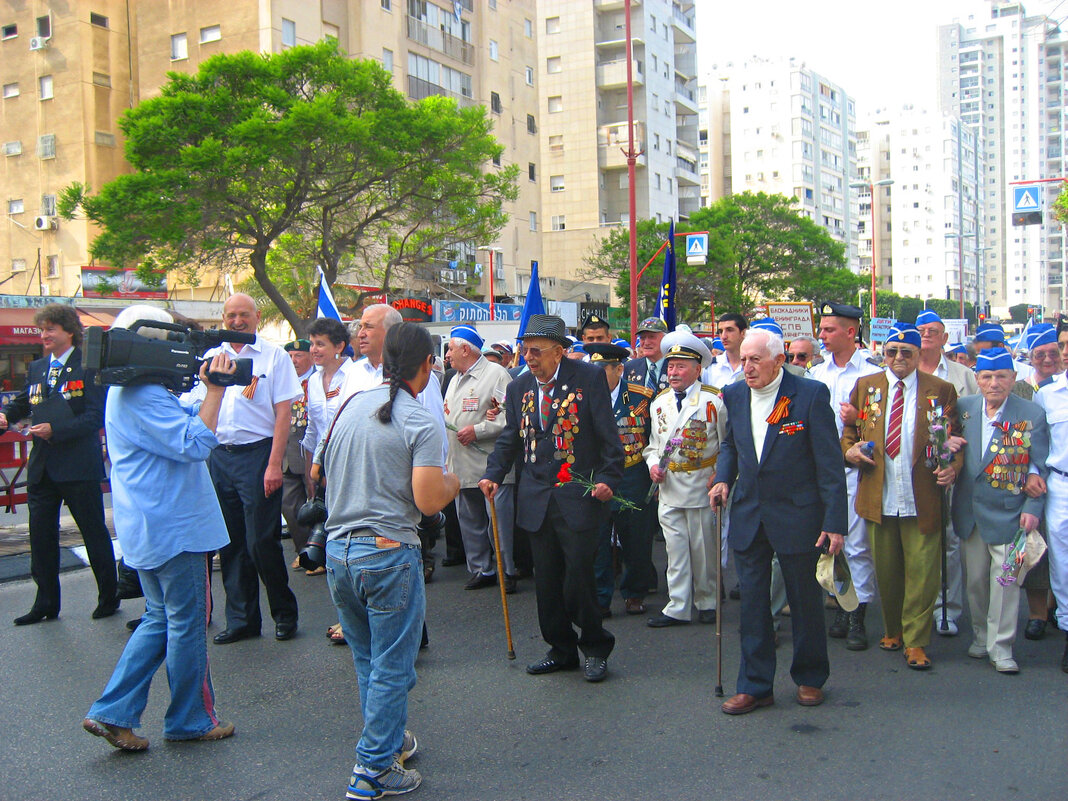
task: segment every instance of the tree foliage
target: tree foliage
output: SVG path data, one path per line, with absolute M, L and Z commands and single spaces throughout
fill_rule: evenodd
M 722 198 L 692 214 L 689 221 L 676 226 L 676 232 L 709 231 L 708 257 L 703 265 L 687 266 L 681 237 L 679 243 L 677 267 L 678 279 L 676 301 L 680 322 L 709 318 L 709 299 L 714 299 L 716 312 L 731 311 L 746 312 L 765 301 L 853 301 L 866 280 L 845 267 L 844 248 L 823 229 L 793 208 L 793 201 L 783 196 L 747 192 Z M 611 233 L 587 259 L 591 274 L 616 278 L 617 292 L 629 305 L 628 232 L 621 228 Z M 638 226 L 639 268 L 653 255 L 667 235 L 668 225 L 642 220 Z M 659 259 L 647 269 L 639 284 L 639 309 L 652 310 L 656 302 L 662 263 Z
M 506 222 L 501 202 L 515 196 L 515 169 L 483 169 L 490 158 L 501 153 L 483 107 L 458 108 L 453 100 L 435 96 L 411 104 L 392 87 L 391 75 L 373 60 L 350 60 L 330 41 L 262 56 L 247 52 L 216 56 L 203 63 L 196 74 L 171 73 L 160 94 L 129 110 L 119 122 L 126 138 L 126 158 L 135 170 L 110 182 L 94 195 L 77 183 L 64 190 L 59 210 L 66 217 L 80 211 L 101 228 L 90 249 L 94 257 L 114 266 L 181 271 L 192 282 L 203 267 L 250 271 L 262 294 L 300 334 L 305 326 L 308 290 L 317 285 L 316 262 L 321 264 L 331 285 L 346 262 L 364 267 L 355 280 L 387 287 L 396 281 L 405 283 L 416 266 L 439 258 L 459 242 L 489 243 Z M 303 249 L 308 261 L 282 279 L 268 268 L 268 255 L 286 232 L 295 234 L 282 261 L 293 263 L 295 253 Z
M 940 298 L 922 298 L 900 295 L 889 291 L 879 290 L 876 297 L 876 306 L 877 316 L 905 322 L 914 323 L 919 313 L 926 308 L 935 311 L 942 319 L 955 319 L 960 317 L 960 305 L 959 300 Z M 972 302 L 965 302 L 965 319 L 974 320 L 974 310 Z M 870 301 L 869 294 L 865 290 L 863 307 L 866 312 Z
M 1062 186 L 1061 192 L 1055 200 L 1052 207 L 1054 216 L 1063 226 L 1068 226 L 1068 180 Z

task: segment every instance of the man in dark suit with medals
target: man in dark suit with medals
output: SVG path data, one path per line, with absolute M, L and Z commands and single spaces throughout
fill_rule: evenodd
M 654 395 L 668 387 L 665 362 L 661 348 L 661 341 L 668 332 L 666 324 L 663 320 L 654 317 L 641 321 L 637 333 L 639 339 L 638 356 L 625 363 L 624 380 L 629 383 L 641 384 L 653 390 Z
M 81 348 L 83 329 L 76 310 L 71 306 L 52 304 L 40 308 L 34 322 L 40 329 L 45 355 L 28 366 L 26 388 L 0 412 L 0 430 L 30 417 L 28 432 L 34 436 L 27 467 L 31 571 L 38 590 L 31 611 L 15 619 L 15 625 L 27 625 L 58 617 L 60 609 L 59 554 L 59 519 L 61 504 L 66 503 L 82 535 L 98 587 L 98 604 L 91 617 L 98 619 L 113 615 L 120 605 L 116 593 L 117 576 L 111 538 L 105 522 L 101 486 L 104 475 L 100 431 L 102 427 L 106 393 L 83 368 Z
M 506 426 L 498 438 L 479 487 L 491 498 L 517 458 L 523 461 L 516 498 L 518 524 L 529 533 L 533 554 L 540 630 L 551 647 L 546 658 L 526 668 L 533 675 L 578 668 L 580 649 L 585 656 L 584 677 L 593 682 L 604 680 L 614 637 L 604 629 L 595 596 L 594 561 L 598 547 L 600 528 L 609 511 L 607 504 L 622 479 L 624 452 L 616 426 L 604 371 L 587 363 L 563 358 L 568 342 L 562 318 L 548 315 L 532 315 L 523 338 L 523 353 L 530 370 L 508 385 L 505 404 Z

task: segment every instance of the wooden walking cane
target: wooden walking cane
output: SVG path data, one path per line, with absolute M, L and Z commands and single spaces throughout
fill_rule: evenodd
M 716 517 L 716 579 L 717 609 L 715 633 L 716 641 L 717 671 L 717 681 L 714 693 L 717 698 L 724 697 L 722 677 L 722 602 L 723 594 L 721 589 L 722 585 L 722 515 L 725 507 L 721 506 L 714 510 Z
M 941 487 L 940 497 L 941 501 L 940 505 L 941 523 L 940 529 L 941 549 L 941 619 L 939 625 L 939 631 L 945 633 L 949 631 L 947 617 L 948 613 L 947 606 L 948 583 L 947 572 L 947 491 L 946 487 Z
M 494 548 L 496 556 L 498 581 L 501 597 L 507 640 L 508 649 L 507 656 L 510 661 L 516 659 L 513 643 L 506 591 L 504 582 L 505 578 L 499 538 L 497 517 L 494 498 L 489 498 Z

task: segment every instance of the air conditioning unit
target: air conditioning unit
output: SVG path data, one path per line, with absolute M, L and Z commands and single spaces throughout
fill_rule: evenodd
M 498 265 L 494 267 L 494 280 L 503 280 L 505 277 L 504 267 Z
M 447 282 L 451 281 L 451 270 L 441 269 L 439 272 L 439 280 L 442 282 Z
M 45 215 L 36 216 L 34 220 L 34 229 L 40 231 L 53 230 L 57 227 L 55 216 Z
M 30 50 L 34 51 L 43 49 L 48 46 L 50 39 L 49 37 L 30 37 Z
M 467 281 L 468 274 L 466 270 L 457 271 L 457 283 L 466 283 Z

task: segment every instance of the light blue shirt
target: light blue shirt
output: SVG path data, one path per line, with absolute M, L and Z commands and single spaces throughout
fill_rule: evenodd
M 158 384 L 109 388 L 105 416 L 108 449 L 112 463 L 111 482 L 115 529 L 127 566 L 142 569 L 156 569 L 180 553 L 210 552 L 229 544 L 229 538 L 206 462 L 218 440 L 197 415 L 193 406 L 185 404 Z

